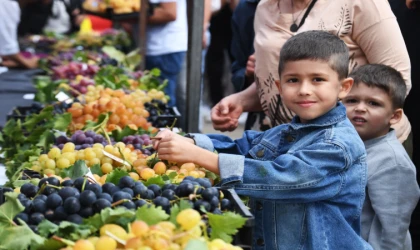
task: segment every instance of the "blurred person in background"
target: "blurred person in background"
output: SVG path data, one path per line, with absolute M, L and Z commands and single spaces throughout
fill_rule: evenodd
M 81 0 L 34 0 L 21 8 L 21 21 L 19 25 L 19 35 L 22 36 L 30 34 L 41 34 L 48 31 L 60 34 L 67 34 L 78 30 L 81 22 L 84 16 L 81 12 Z
M 239 92 L 249 87 L 254 81 L 255 60 L 253 43 L 255 35 L 254 28 L 254 19 L 257 6 L 260 0 L 240 0 L 233 13 L 232 20 L 232 37 L 231 52 L 233 59 L 231 70 L 232 76 L 231 80 L 235 88 L 235 92 Z M 264 112 L 249 112 L 245 125 L 245 130 L 263 130 L 268 129 L 259 127 L 265 117 Z M 257 127 L 253 128 L 254 123 Z
M 20 20 L 21 13 L 20 9 L 25 7 L 30 1 L 19 0 L 19 1 L 4 0 L 0 0 L 0 65 L 9 68 L 25 68 L 32 69 L 38 67 L 38 58 L 36 57 L 26 58 L 20 54 L 20 50 L 18 40 L 18 27 Z M 3 68 L 2 71 L 6 71 Z
M 224 96 L 223 83 L 226 65 L 231 63 L 233 59 L 230 50 L 231 46 L 232 34 L 231 25 L 232 11 L 235 6 L 235 1 L 221 0 L 221 7 L 219 11 L 213 14 L 210 21 L 210 26 L 209 30 L 211 35 L 211 39 L 206 56 L 206 77 L 208 80 L 208 84 L 211 106 L 212 106 L 219 102 Z M 226 60 L 226 53 L 228 56 L 228 60 Z
M 405 101 L 404 110 L 411 124 L 413 141 L 412 154 L 412 160 L 417 169 L 417 182 L 420 183 L 420 117 L 418 114 L 418 100 L 420 96 L 420 24 L 420 1 L 408 0 L 389 0 L 391 7 L 396 17 L 404 39 L 410 57 L 411 65 L 411 79 L 413 84 L 410 92 Z M 420 249 L 420 207 L 418 204 L 412 215 L 410 231 L 412 237 L 413 249 Z
M 280 78 L 277 72 L 280 50 L 285 42 L 291 37 L 298 33 L 310 30 L 323 30 L 334 34 L 342 39 L 348 47 L 350 52 L 350 71 L 359 66 L 370 63 L 379 63 L 393 67 L 401 72 L 407 85 L 407 92 L 411 89 L 410 62 L 406 47 L 397 22 L 387 0 L 344 0 L 340 1 L 330 0 L 319 1 L 315 0 L 261 0 L 257 8 L 254 24 L 255 34 L 254 46 L 255 52 L 255 81 L 245 90 L 226 97 L 219 102 L 212 110 L 212 120 L 214 128 L 223 131 L 232 131 L 238 127 L 238 119 L 243 112 L 258 111 L 264 111 L 267 116 L 263 123 L 270 127 L 289 122 L 294 114 L 284 105 L 274 83 Z M 400 122 L 393 126 L 401 143 L 406 140 L 411 130 L 409 121 L 405 115 Z
M 161 78 L 169 80 L 164 92 L 170 97 L 169 106 L 176 106 L 177 102 L 176 97 L 178 76 L 180 73 L 184 62 L 188 44 L 187 4 L 185 0 L 149 0 L 154 4 L 160 4 L 154 10 L 153 14 L 148 19 L 147 29 L 146 34 L 147 38 L 146 47 L 146 69 L 150 69 L 157 68 L 161 70 Z M 136 24 L 133 27 L 133 34 L 137 33 Z M 183 96 L 184 100 L 187 97 Z

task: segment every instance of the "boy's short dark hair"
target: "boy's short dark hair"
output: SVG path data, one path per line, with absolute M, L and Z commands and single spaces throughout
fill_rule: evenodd
M 330 67 L 338 73 L 339 79 L 343 79 L 348 76 L 349 58 L 349 53 L 346 44 L 341 39 L 334 35 L 324 31 L 309 31 L 300 33 L 292 37 L 285 43 L 280 52 L 279 71 L 279 75 L 281 75 L 286 63 L 291 61 L 306 60 L 321 60 L 329 63 Z
M 375 87 L 379 88 L 383 90 L 391 97 L 392 103 L 394 109 L 403 108 L 406 92 L 406 85 L 404 80 L 400 72 L 389 66 L 378 64 L 368 64 L 360 67 L 354 70 L 350 75 L 354 80 L 354 85 L 359 85 L 357 84 L 363 83 L 370 87 Z

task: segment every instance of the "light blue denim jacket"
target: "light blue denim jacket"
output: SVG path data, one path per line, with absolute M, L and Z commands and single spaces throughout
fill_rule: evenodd
M 194 134 L 197 146 L 213 151 L 217 150 L 219 154 L 219 164 L 222 187 L 234 187 L 238 194 L 251 197 L 251 208 L 255 218 L 255 226 L 253 230 L 253 250 L 265 249 L 269 250 L 278 249 L 353 250 L 372 249 L 360 236 L 360 219 L 362 206 L 365 198 L 365 190 L 367 178 L 366 153 L 364 145 L 353 126 L 347 118 L 345 108 L 341 103 L 324 115 L 306 124 L 299 123 L 299 118 L 295 117 L 290 124 L 284 124 L 264 132 L 246 131 L 241 139 L 234 140 L 222 135 L 210 135 Z

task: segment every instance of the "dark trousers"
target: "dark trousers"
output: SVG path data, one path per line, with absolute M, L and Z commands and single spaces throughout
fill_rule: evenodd
M 420 5 L 416 10 L 411 10 L 406 7 L 405 1 L 397 0 L 390 0 L 391 8 L 396 16 L 404 38 L 411 61 L 412 88 L 405 102 L 404 111 L 408 118 L 412 126 L 413 144 L 413 152 L 412 159 L 417 169 L 417 180 L 420 184 L 420 117 L 418 109 L 420 94 L 420 15 Z M 418 204 L 412 215 L 410 230 L 413 245 L 413 249 L 420 249 L 420 206 Z
M 176 96 L 177 82 L 177 78 L 182 68 L 182 64 L 183 64 L 186 52 L 177 52 L 173 53 L 155 56 L 146 56 L 146 69 L 150 70 L 154 68 L 160 69 L 161 73 L 160 78 L 163 80 L 168 80 L 167 86 L 166 86 L 164 91 L 170 98 L 168 105 L 172 107 L 176 105 Z
M 206 56 L 206 73 L 209 85 L 210 97 L 212 104 L 212 106 L 216 104 L 224 97 L 223 84 L 223 77 L 225 73 L 225 52 L 229 52 L 230 61 L 232 61 L 232 57 L 230 54 L 231 38 L 232 40 L 231 22 L 232 12 L 229 5 L 225 5 L 222 9 L 211 18 L 210 25 L 211 41 Z

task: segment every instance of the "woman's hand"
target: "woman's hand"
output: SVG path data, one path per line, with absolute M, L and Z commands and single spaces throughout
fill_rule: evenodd
M 222 132 L 227 131 L 231 131 L 235 130 L 238 126 L 238 120 L 240 116 L 243 112 L 243 107 L 241 104 L 238 94 L 234 94 L 224 98 L 212 108 L 211 113 L 211 117 L 213 124 L 214 129 L 222 131 Z

